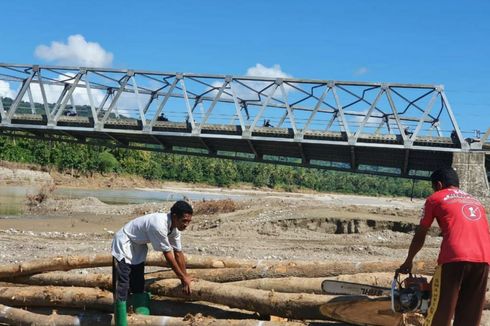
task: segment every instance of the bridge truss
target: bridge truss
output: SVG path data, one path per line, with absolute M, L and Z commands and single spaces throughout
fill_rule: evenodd
M 440 166 L 451 165 L 452 152 L 481 150 L 489 136 L 490 128 L 481 139 L 464 139 L 442 86 L 436 85 L 354 82 L 281 78 L 247 77 L 96 68 L 0 64 L 0 132 L 4 135 L 50 140 L 101 144 L 130 148 L 307 166 L 361 172 L 395 175 L 414 178 L 427 178 L 427 172 Z

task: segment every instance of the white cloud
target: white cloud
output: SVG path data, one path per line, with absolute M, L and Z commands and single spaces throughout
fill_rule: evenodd
M 10 84 L 8 82 L 1 80 L 0 81 L 0 97 L 6 97 L 14 99 L 15 95 L 14 91 L 10 88 Z
M 247 69 L 246 76 L 249 77 L 255 77 L 262 78 L 260 77 L 275 78 L 292 78 L 292 76 L 281 70 L 280 65 L 276 64 L 271 67 L 267 67 L 259 63 L 256 64 L 256 65 Z M 255 81 L 240 81 L 244 84 L 257 91 L 255 92 L 248 88 L 235 83 L 234 87 L 237 97 L 249 100 L 257 100 L 257 92 L 270 85 L 271 85 L 271 82 Z M 274 97 L 282 100 L 282 94 L 279 88 L 277 88 L 274 93 Z M 291 86 L 285 85 L 285 92 L 288 93 L 293 90 Z M 272 87 L 261 93 L 266 96 L 272 91 Z M 221 87 L 222 82 L 214 82 L 213 86 L 217 88 Z M 220 97 L 226 99 L 231 99 L 231 96 L 224 94 Z M 211 94 L 215 96 L 218 91 L 214 90 Z M 262 101 L 264 101 L 266 97 L 262 96 Z
M 367 74 L 369 71 L 367 67 L 361 67 L 357 69 L 354 73 L 354 75 L 359 76 L 361 76 Z
M 90 103 L 86 87 L 84 82 L 80 81 L 77 88 L 74 90 L 72 95 L 75 105 L 90 105 Z M 63 86 L 48 84 L 44 84 L 44 87 L 47 100 L 48 103 L 56 103 L 61 94 L 63 90 Z M 43 103 L 41 91 L 38 83 L 31 83 L 31 89 L 33 97 L 34 102 Z M 92 96 L 95 102 L 95 105 L 97 105 L 103 100 L 104 94 L 101 90 L 95 89 L 91 89 Z M 61 81 L 66 80 L 67 76 L 58 76 L 57 79 Z M 75 76 L 75 74 L 71 73 L 66 74 L 70 76 Z M 67 107 L 71 105 L 71 101 L 68 101 Z M 65 82 L 72 84 L 73 80 Z M 27 100 L 27 95 L 24 95 L 24 100 Z
M 246 76 L 261 77 L 265 77 L 286 78 L 291 78 L 292 76 L 286 73 L 281 69 L 280 65 L 276 64 L 271 67 L 267 67 L 259 63 L 258 63 L 253 67 L 251 67 L 247 69 L 247 71 Z
M 110 67 L 112 64 L 113 54 L 103 49 L 99 43 L 86 41 L 83 35 L 78 34 L 69 36 L 66 44 L 61 42 L 53 41 L 50 46 L 44 45 L 37 46 L 35 50 L 35 55 L 39 58 L 51 62 L 57 63 L 55 64 L 84 66 L 89 67 Z

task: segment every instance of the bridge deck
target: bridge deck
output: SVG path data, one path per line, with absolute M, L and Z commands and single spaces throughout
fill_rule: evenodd
M 206 124 L 201 127 L 201 132 L 203 137 L 214 134 L 219 135 L 242 135 L 242 128 L 238 125 L 210 124 Z M 296 136 L 291 128 L 256 127 L 252 133 L 252 136 L 260 137 L 283 138 L 288 138 L 292 139 Z M 156 121 L 153 126 L 152 131 L 157 132 L 169 132 L 192 133 L 192 129 L 190 124 L 183 122 L 178 122 Z M 415 145 L 436 147 L 441 146 L 452 148 L 459 148 L 458 144 L 453 141 L 450 137 L 440 137 L 418 136 L 415 142 Z M 124 130 L 143 130 L 141 120 L 129 119 L 108 119 L 104 126 L 105 129 Z M 403 142 L 401 135 L 390 135 L 360 134 L 358 141 L 367 143 L 390 144 L 402 144 Z M 341 132 L 321 131 L 316 131 L 306 130 L 303 135 L 303 139 L 322 140 L 347 141 L 347 137 L 345 133 Z M 63 127 L 94 128 L 94 119 L 87 117 L 75 117 L 63 116 L 59 118 L 57 125 Z M 16 114 L 12 119 L 12 125 L 47 125 L 47 119 L 45 115 L 23 114 Z M 146 124 L 151 123 L 147 119 Z
M 345 133 L 327 132 L 306 132 L 301 140 L 294 139 L 293 130 L 286 128 L 256 128 L 249 137 L 243 137 L 241 127 L 236 125 L 203 125 L 199 135 L 192 134 L 191 124 L 162 121 L 156 121 L 151 132 L 142 131 L 142 121 L 128 119 L 108 120 L 101 131 L 95 129 L 93 119 L 86 117 L 73 117 L 61 116 L 55 128 L 49 127 L 45 116 L 27 114 L 14 116 L 9 127 L 0 126 L 0 130 L 5 134 L 14 131 L 27 132 L 39 139 L 49 139 L 55 136 L 69 136 L 73 139 L 82 142 L 97 140 L 113 142 L 122 147 L 131 147 L 137 144 L 151 145 L 152 149 L 167 152 L 179 152 L 179 149 L 195 149 L 204 155 L 220 157 L 233 157 L 258 161 L 265 160 L 269 157 L 280 157 L 294 164 L 308 166 L 337 165 L 342 169 L 359 171 L 368 166 L 379 166 L 397 170 L 388 174 L 407 176 L 415 171 L 429 171 L 441 166 L 451 164 L 452 154 L 447 151 L 430 151 L 416 147 L 409 150 L 402 147 L 385 147 L 402 144 L 402 138 L 398 135 L 377 135 L 361 134 L 355 147 L 348 145 Z M 457 148 L 450 138 L 419 137 L 414 145 L 435 147 L 440 146 Z

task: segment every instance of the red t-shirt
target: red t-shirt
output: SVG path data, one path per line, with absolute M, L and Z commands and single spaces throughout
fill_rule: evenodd
M 443 235 L 443 239 L 438 259 L 438 264 L 463 261 L 470 262 L 485 262 L 490 264 L 490 236 L 486 214 L 483 205 L 476 199 L 460 189 L 451 187 L 436 192 L 427 198 L 424 209 L 424 213 L 420 222 L 421 226 L 428 228 L 430 227 L 434 219 L 436 219 Z

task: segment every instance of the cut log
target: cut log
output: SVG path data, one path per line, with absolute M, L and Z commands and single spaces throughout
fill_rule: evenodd
M 44 272 L 53 271 L 63 271 L 82 268 L 107 267 L 112 265 L 112 256 L 109 254 L 97 254 L 88 256 L 62 256 L 39 260 L 35 260 L 16 264 L 11 264 L 0 266 L 0 279 L 16 276 L 31 275 Z M 198 256 L 186 255 L 187 268 L 221 268 L 250 267 L 257 265 L 256 261 L 228 258 L 222 258 L 202 256 Z M 150 252 L 147 257 L 146 266 L 157 266 L 168 267 L 162 253 L 158 252 Z
M 91 325 L 92 326 L 108 326 L 112 324 L 113 315 L 107 314 L 83 313 L 77 316 L 53 314 L 48 316 L 6 306 L 0 304 L 0 322 L 11 324 L 16 324 L 66 326 Z M 270 326 L 301 326 L 305 323 L 293 322 L 289 322 L 246 320 L 232 320 L 226 319 L 218 320 L 204 317 L 201 315 L 183 318 L 163 316 L 152 316 L 128 315 L 128 325 L 139 326 L 139 325 L 192 326 L 200 325 L 205 326 L 255 326 L 259 325 Z
M 262 315 L 271 315 L 295 319 L 310 320 L 320 320 L 331 319 L 327 316 L 323 315 L 320 311 L 320 307 L 338 297 L 338 296 L 308 294 L 290 294 L 245 288 L 233 285 L 216 283 L 201 280 L 194 282 L 192 287 L 193 291 L 189 297 L 183 294 L 179 280 L 163 280 L 152 284 L 150 288 L 152 293 L 156 293 L 162 295 L 187 298 L 193 300 L 199 300 L 228 305 L 228 306 L 257 312 Z M 349 304 L 359 301 L 366 301 L 365 297 L 355 297 Z M 394 314 L 388 318 L 392 322 L 397 318 L 401 318 L 401 314 Z M 366 318 L 365 323 L 369 324 L 370 320 Z M 384 308 L 384 303 L 382 303 L 382 308 Z
M 99 310 L 107 312 L 113 312 L 113 298 L 110 292 L 95 289 L 71 287 L 49 287 L 31 286 L 23 288 L 0 288 L 0 303 L 15 307 L 55 307 L 59 309 L 74 308 Z M 208 304 L 204 302 L 185 302 L 181 299 L 153 297 L 151 301 L 150 308 L 153 314 L 181 317 L 187 314 L 196 314 L 201 313 L 216 318 L 251 319 L 258 317 L 255 313 L 231 310 L 226 307 L 219 307 Z
M 343 296 L 329 302 L 321 306 L 320 310 L 323 315 L 332 319 L 356 325 L 396 326 L 406 325 L 406 319 L 410 318 L 410 325 L 417 326 L 422 326 L 424 319 L 422 315 L 416 314 L 405 314 L 405 316 L 395 313 L 391 309 L 391 302 L 389 297 L 374 298 L 351 296 Z
M 14 308 L 1 304 L 0 305 L 0 322 L 9 325 L 74 325 L 80 325 L 80 321 L 77 317 L 61 315 L 47 315 L 49 316 L 34 313 L 20 309 Z
M 113 296 L 111 292 L 93 288 L 66 287 L 38 286 L 30 286 L 26 287 L 0 287 L 0 303 L 11 306 L 39 306 L 44 307 L 48 306 L 53 307 L 65 307 L 88 308 L 96 309 L 106 311 L 112 311 Z
M 291 293 L 303 293 L 324 294 L 321 288 L 321 284 L 326 278 L 315 278 L 293 277 L 289 277 L 285 278 L 273 278 L 255 279 L 235 282 L 227 283 L 231 285 L 241 286 L 254 289 L 267 290 L 271 290 L 276 292 Z
M 351 275 L 341 275 L 333 277 L 309 278 L 290 277 L 282 278 L 272 278 L 254 279 L 242 281 L 235 281 L 229 284 L 264 290 L 273 290 L 277 292 L 292 293 L 311 293 L 322 294 L 321 283 L 326 279 L 332 279 L 350 282 L 380 286 L 389 287 L 393 278 L 392 273 L 363 273 Z M 50 272 L 46 273 L 9 279 L 12 282 L 16 282 L 17 286 L 27 284 L 32 285 L 57 286 L 96 287 L 101 289 L 112 290 L 112 276 L 109 274 L 90 274 L 84 275 L 61 272 Z M 207 269 L 203 270 L 189 270 L 189 275 L 196 279 L 202 279 L 214 282 L 232 281 L 235 279 L 243 279 L 247 274 L 242 272 L 245 269 Z M 163 272 L 149 273 L 146 275 L 147 283 L 150 284 L 158 280 L 175 278 L 175 274 L 171 271 L 167 272 Z M 16 283 L 6 283 L 2 286 L 16 286 Z
M 346 275 L 342 275 L 331 277 L 308 278 L 302 277 L 271 278 L 255 279 L 232 282 L 229 284 L 251 288 L 265 290 L 273 290 L 277 292 L 292 293 L 311 293 L 322 294 L 321 284 L 324 280 L 328 279 L 349 282 L 353 283 L 364 284 L 389 288 L 394 277 L 393 273 L 357 273 L 359 274 Z M 425 276 L 430 280 L 431 276 Z
M 357 263 L 339 262 L 281 262 L 269 265 L 262 263 L 258 266 L 253 268 L 232 268 L 197 270 L 189 270 L 189 274 L 195 278 L 203 279 L 215 282 L 232 282 L 244 280 L 267 278 L 302 277 L 312 278 L 337 276 L 343 274 L 367 273 L 380 272 L 386 271 L 392 273 L 401 265 L 401 262 L 361 262 Z M 414 272 L 428 274 L 433 271 L 434 266 L 424 262 L 419 262 L 414 265 Z M 166 272 L 147 273 L 147 279 L 172 278 L 172 271 Z
M 103 255 L 80 256 L 63 256 L 40 260 L 36 260 L 15 264 L 4 265 L 0 267 L 0 279 L 10 278 L 15 276 L 30 275 L 49 271 L 62 270 L 68 270 L 80 268 L 99 267 L 108 266 L 112 264 L 112 260 L 108 259 L 110 255 L 102 254 Z
M 6 279 L 7 280 L 20 284 L 51 286 L 64 286 L 87 287 L 104 289 L 108 290 L 112 290 L 112 274 L 103 274 L 97 273 L 81 275 L 82 274 L 73 274 L 65 272 L 48 272 L 45 273 L 27 276 L 23 276 Z
M 365 262 L 325 262 L 303 261 L 286 261 L 282 262 L 272 261 L 251 261 L 239 259 L 207 257 L 197 256 L 186 256 L 187 264 L 188 268 L 246 268 L 259 270 L 267 274 L 260 277 L 284 277 L 288 276 L 307 277 L 314 277 L 333 276 L 343 274 L 351 274 L 365 272 L 381 272 L 385 271 L 392 272 L 401 265 L 401 261 Z M 108 253 L 88 256 L 64 256 L 41 260 L 37 260 L 16 264 L 5 265 L 0 267 L 0 279 L 10 278 L 16 276 L 31 275 L 43 272 L 54 271 L 62 271 L 81 268 L 88 268 L 110 266 L 112 265 L 112 256 Z M 435 267 L 435 261 L 429 262 L 419 261 L 414 264 L 414 273 L 432 274 Z M 166 263 L 160 252 L 153 252 L 148 255 L 146 265 L 162 266 L 167 267 Z
M 362 273 L 350 275 L 342 275 L 331 277 L 309 278 L 292 277 L 276 278 L 258 278 L 265 272 L 255 269 L 231 268 L 224 268 L 222 269 L 206 269 L 188 270 L 190 276 L 196 279 L 202 279 L 218 283 L 231 282 L 235 285 L 264 290 L 274 290 L 278 292 L 293 293 L 316 293 L 321 294 L 321 284 L 324 279 L 333 279 L 364 284 L 390 287 L 393 273 Z M 41 274 L 11 278 L 6 280 L 20 284 L 63 286 L 96 287 L 103 289 L 112 290 L 112 276 L 109 274 L 88 274 L 84 275 L 61 272 L 49 272 Z M 148 284 L 163 279 L 174 279 L 176 274 L 172 271 L 166 271 L 164 272 L 157 272 L 147 273 L 145 277 Z M 241 280 L 251 278 L 251 279 L 243 281 Z

